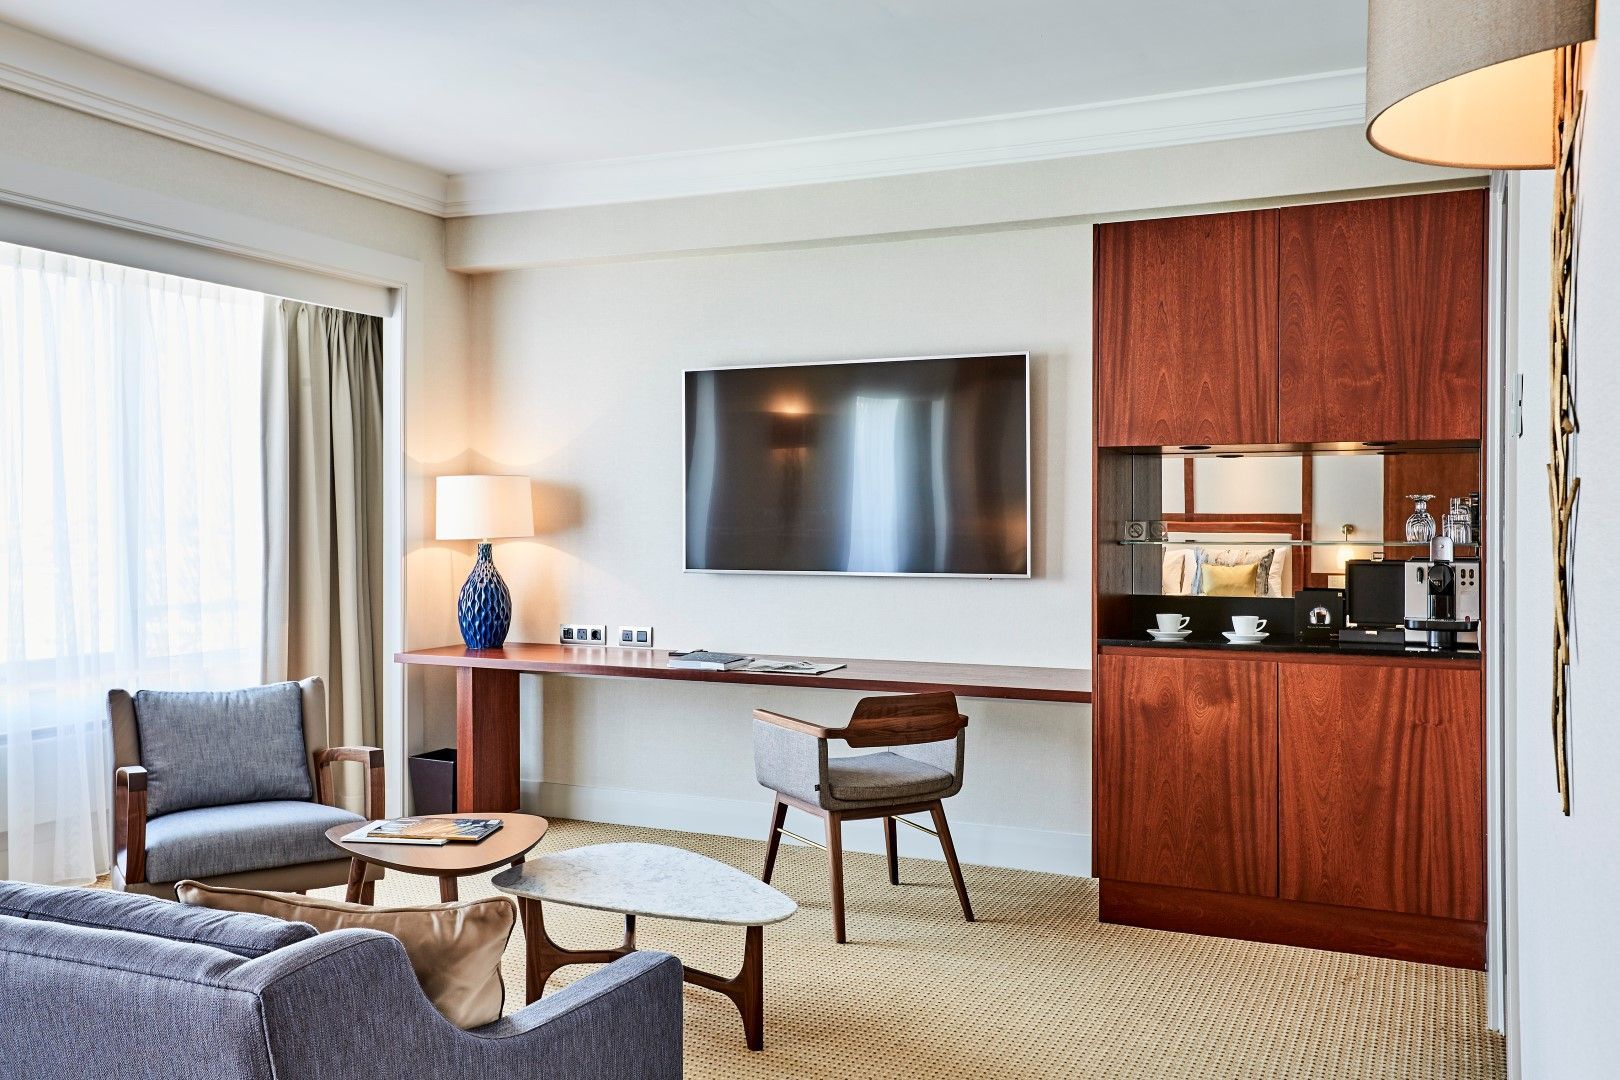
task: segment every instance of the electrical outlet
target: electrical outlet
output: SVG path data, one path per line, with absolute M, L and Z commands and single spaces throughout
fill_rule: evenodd
M 649 626 L 620 626 L 615 643 L 621 647 L 634 648 L 653 648 L 653 628 Z
M 602 646 L 607 644 L 605 625 L 580 624 L 561 624 L 558 638 L 561 644 L 572 645 Z

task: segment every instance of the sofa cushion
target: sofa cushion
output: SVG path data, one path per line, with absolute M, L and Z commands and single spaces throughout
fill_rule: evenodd
M 282 799 L 307 801 L 313 793 L 302 724 L 301 689 L 297 683 L 287 682 L 261 687 L 219 692 L 140 691 L 133 697 L 142 764 L 148 772 L 147 809 L 149 818 L 198 807 Z
M 949 788 L 953 782 L 950 774 L 918 761 L 890 752 L 881 752 L 856 756 L 828 758 L 828 789 L 833 798 L 848 802 L 879 802 L 920 797 Z
M 41 886 L 0 880 L 0 915 L 92 928 L 124 931 L 168 940 L 208 946 L 246 958 L 254 958 L 315 935 L 315 928 L 306 924 L 261 916 L 187 907 L 154 897 L 83 888 Z
M 342 858 L 344 853 L 324 837 L 327 829 L 337 824 L 361 825 L 365 819 L 347 811 L 308 801 L 265 801 L 185 810 L 148 821 L 146 836 L 146 879 L 151 882 L 165 882 L 188 878 L 200 878 Z
M 355 928 L 381 930 L 401 940 L 423 992 L 446 1019 L 467 1030 L 498 1020 L 505 1001 L 500 962 L 516 922 L 516 905 L 506 897 L 422 906 L 382 908 L 283 893 L 225 888 L 188 881 L 177 884 L 177 895 L 183 904 L 262 914 L 310 924 L 322 932 Z

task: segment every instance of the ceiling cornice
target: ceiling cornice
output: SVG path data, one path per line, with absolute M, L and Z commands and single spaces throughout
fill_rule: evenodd
M 447 216 L 466 216 L 620 203 L 941 171 L 1272 134 L 1363 123 L 1365 93 L 1364 70 L 1356 69 L 1039 111 L 805 139 L 697 151 L 461 174 L 449 178 Z
M 446 176 L 432 169 L 385 155 L 221 99 L 5 23 L 0 23 L 0 87 L 313 181 L 438 216 L 445 215 Z
M 330 186 L 438 216 L 453 217 L 589 206 L 943 171 L 1288 132 L 1362 123 L 1365 72 L 1356 69 L 1039 111 L 707 150 L 487 171 L 450 176 L 253 110 L 0 21 L 0 87 Z

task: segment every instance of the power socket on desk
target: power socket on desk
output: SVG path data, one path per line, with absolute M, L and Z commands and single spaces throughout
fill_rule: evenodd
M 606 646 L 606 625 L 579 624 L 560 624 L 559 643 L 567 645 Z
M 618 646 L 628 648 L 652 648 L 654 638 L 652 626 L 620 626 L 618 630 L 618 635 L 615 642 Z

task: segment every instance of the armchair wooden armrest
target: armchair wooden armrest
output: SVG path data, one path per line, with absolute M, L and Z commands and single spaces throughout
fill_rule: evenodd
M 787 730 L 804 734 L 822 740 L 843 738 L 845 728 L 830 728 L 764 709 L 754 709 L 753 714 L 755 719 Z
M 114 862 L 125 883 L 145 882 L 145 838 L 147 815 L 147 769 L 138 765 L 119 767 L 115 772 L 113 813 L 114 819 Z
M 383 751 L 377 747 L 354 746 L 350 747 L 330 747 L 316 751 L 314 758 L 316 769 L 317 793 L 318 801 L 328 806 L 336 806 L 336 795 L 331 776 L 331 765 L 341 762 L 354 762 L 365 766 L 367 771 L 367 789 L 364 813 L 368 819 L 376 820 L 384 816 L 385 777 Z

